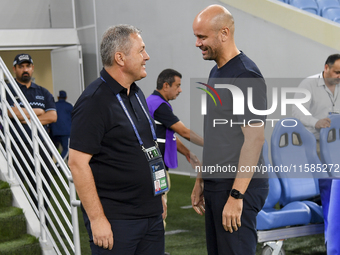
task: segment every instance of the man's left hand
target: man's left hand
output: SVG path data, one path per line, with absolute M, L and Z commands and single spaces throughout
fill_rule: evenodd
M 230 232 L 231 234 L 233 231 L 237 231 L 240 226 L 241 228 L 241 218 L 243 206 L 243 199 L 236 199 L 230 196 L 227 202 L 224 207 L 222 214 L 222 224 L 225 230 Z

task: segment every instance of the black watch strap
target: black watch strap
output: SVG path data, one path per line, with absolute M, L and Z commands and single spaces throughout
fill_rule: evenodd
M 231 196 L 236 199 L 243 199 L 244 195 L 245 194 L 243 194 L 239 191 L 235 189 L 232 189 L 230 192 L 230 196 Z

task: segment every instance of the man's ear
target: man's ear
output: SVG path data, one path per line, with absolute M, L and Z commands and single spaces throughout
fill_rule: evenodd
M 228 27 L 224 27 L 223 29 L 222 27 L 221 33 L 222 37 L 222 41 L 226 41 L 229 36 L 230 32 L 229 28 Z
M 116 52 L 114 58 L 115 62 L 120 66 L 124 66 L 125 62 L 125 55 L 121 52 Z
M 329 70 L 329 66 L 330 65 L 326 64 L 325 63 L 324 72 L 328 72 Z
M 166 90 L 169 88 L 169 84 L 166 82 L 164 82 L 163 85 L 163 89 Z

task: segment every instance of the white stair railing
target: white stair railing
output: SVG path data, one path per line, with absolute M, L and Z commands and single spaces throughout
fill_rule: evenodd
M 0 56 L 0 86 L 1 106 L 0 123 L 2 127 L 0 134 L 1 141 L 0 150 L 7 162 L 8 172 L 8 178 L 11 180 L 16 179 L 32 207 L 40 222 L 40 243 L 47 243 L 48 239 L 53 244 L 53 248 L 57 254 L 81 254 L 79 233 L 78 212 L 77 208 L 81 202 L 77 200 L 75 188 L 69 168 L 61 157 L 46 131 L 23 94 Z M 9 96 L 15 105 L 20 111 L 32 133 L 31 138 L 27 133 L 13 111 L 7 100 Z M 29 114 L 30 120 L 27 119 L 21 107 L 25 108 Z M 21 101 L 22 107 L 18 104 L 17 100 Z M 8 112 L 14 117 L 10 119 Z M 5 82 L 5 76 L 7 80 L 10 85 Z M 16 95 L 16 99 L 12 92 L 13 90 Z M 15 121 L 17 127 L 13 126 Z

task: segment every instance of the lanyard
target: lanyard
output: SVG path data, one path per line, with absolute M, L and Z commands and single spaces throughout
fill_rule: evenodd
M 119 93 L 115 95 L 116 96 L 124 111 L 130 122 L 132 126 L 136 136 L 142 148 L 144 148 L 143 146 L 143 142 L 136 127 L 121 97 Z M 150 128 L 152 133 L 153 139 L 157 145 L 157 138 L 155 130 L 151 120 L 144 107 L 136 91 L 135 94 L 135 95 L 146 117 L 147 118 L 150 125 Z M 105 83 L 107 82 L 101 76 L 101 78 Z M 111 90 L 113 89 L 109 86 Z

